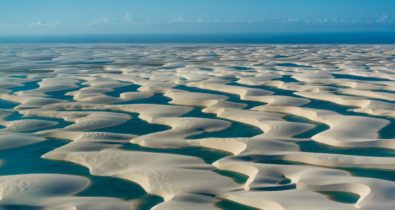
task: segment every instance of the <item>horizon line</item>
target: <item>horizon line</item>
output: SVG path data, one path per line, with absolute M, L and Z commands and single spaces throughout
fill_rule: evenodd
M 134 43 L 168 44 L 173 43 L 177 44 L 188 43 L 194 44 L 198 43 L 217 44 L 395 44 L 395 31 L 389 31 L 387 32 L 276 32 L 254 33 L 245 32 L 231 33 L 145 33 L 123 34 L 49 34 L 17 35 L 0 35 L 0 43 L 6 44 L 7 43 Z

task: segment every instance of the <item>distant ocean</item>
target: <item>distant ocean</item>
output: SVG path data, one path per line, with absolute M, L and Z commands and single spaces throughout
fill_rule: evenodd
M 126 43 L 145 44 L 152 43 L 157 44 L 164 43 L 184 44 L 182 43 L 199 44 L 211 43 L 224 44 L 395 44 L 395 32 L 382 32 L 378 33 L 368 32 L 355 32 L 351 33 L 278 33 L 248 34 L 243 33 L 235 34 L 150 34 L 116 35 L 64 35 L 42 36 L 37 35 L 33 36 L 0 36 L 0 43 Z

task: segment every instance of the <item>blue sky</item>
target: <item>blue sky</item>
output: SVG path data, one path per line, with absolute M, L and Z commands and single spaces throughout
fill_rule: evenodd
M 245 32 L 250 33 L 273 32 L 312 32 L 365 31 L 375 32 L 388 31 L 395 31 L 395 0 L 142 0 L 138 1 L 134 0 L 0 0 L 0 35 L 63 34 L 120 34 L 143 33 L 226 33 Z

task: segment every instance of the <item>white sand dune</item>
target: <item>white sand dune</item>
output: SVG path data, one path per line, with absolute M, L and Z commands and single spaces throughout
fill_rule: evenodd
M 229 127 L 230 123 L 226 121 L 210 119 L 187 117 L 181 118 L 156 118 L 148 122 L 152 123 L 166 125 L 172 128 L 172 129 L 160 132 L 145 135 L 134 138 L 131 142 L 139 144 L 143 146 L 154 147 L 162 147 L 179 146 L 179 144 L 186 144 L 185 139 L 189 136 L 206 132 L 213 132 L 223 130 Z
M 89 184 L 89 180 L 83 177 L 57 174 L 25 174 L 23 175 L 1 176 L 0 179 L 0 187 L 1 191 L 0 198 L 1 198 L 0 205 L 14 205 L 39 206 L 45 209 L 103 209 L 131 209 L 132 204 L 127 202 L 112 198 L 78 197 L 72 196 L 82 190 Z
M 113 176 L 127 179 L 140 185 L 149 193 L 160 195 L 166 200 L 170 200 L 174 197 L 187 193 L 214 194 L 227 191 L 238 186 L 231 180 L 221 176 L 211 171 L 211 166 L 203 163 L 201 159 L 186 156 L 169 154 L 118 150 L 116 149 L 104 149 L 97 151 L 70 151 L 70 146 L 64 149 L 60 148 L 43 156 L 52 159 L 71 161 L 85 166 L 89 168 L 92 174 L 104 176 Z
M 65 130 L 74 131 L 87 131 L 100 129 L 105 128 L 113 127 L 124 123 L 133 118 L 129 114 L 111 112 L 89 111 L 78 111 L 74 112 L 70 111 L 63 111 L 59 112 L 55 111 L 28 110 L 24 110 L 20 112 L 27 116 L 38 116 L 45 117 L 62 119 L 69 122 L 72 122 L 72 124 L 64 128 Z
M 379 131 L 387 125 L 388 125 L 389 121 L 384 119 L 356 116 L 344 115 L 331 111 L 297 107 L 278 107 L 263 106 L 255 108 L 258 110 L 263 110 L 276 112 L 287 113 L 307 118 L 311 120 L 329 125 L 329 129 L 321 132 L 313 136 L 312 139 L 321 143 L 335 146 L 346 147 L 367 147 L 390 148 L 394 148 L 394 139 L 389 139 L 383 140 L 379 139 Z M 358 132 L 354 131 L 358 130 Z
M 219 204 L 226 200 L 254 208 L 266 210 L 303 210 L 307 209 L 338 210 L 393 210 L 395 205 L 393 197 L 395 190 L 395 134 L 392 130 L 395 106 L 394 46 L 306 46 L 290 45 L 268 46 L 192 46 L 143 46 L 123 45 L 62 45 L 0 46 L 0 144 L 0 207 L 17 206 L 54 210 L 121 210 L 140 209 L 139 205 L 150 205 L 149 194 L 160 196 L 163 200 L 154 201 L 151 208 L 156 210 L 213 209 L 228 209 Z M 79 194 L 95 184 L 91 179 L 94 175 L 105 178 L 113 177 L 127 180 L 139 185 L 146 193 L 129 200 L 121 199 L 119 185 L 96 189 L 99 196 L 83 196 Z M 19 155 L 27 161 L 43 158 L 50 162 L 32 161 L 28 168 L 29 174 L 19 174 L 17 168 L 27 165 L 8 160 L 11 149 L 13 158 Z M 68 168 L 78 165 L 90 170 L 83 176 L 68 175 L 69 171 L 49 167 L 52 163 L 58 167 L 68 162 Z
M 0 97 L 2 99 L 21 104 L 16 108 L 20 109 L 35 108 L 39 108 L 46 105 L 51 104 L 60 103 L 58 102 L 63 102 L 62 100 L 47 98 L 43 96 L 42 97 L 36 96 L 22 96 L 24 97 L 14 95 L 6 94 L 2 94 Z
M 49 121 L 45 120 L 27 119 L 25 120 L 6 121 L 2 122 L 0 120 L 0 125 L 2 125 L 6 127 L 7 128 L 1 129 L 0 130 L 0 131 L 7 132 L 22 132 L 31 131 L 48 128 L 52 127 L 58 124 L 57 122 Z
M 32 144 L 40 142 L 45 140 L 44 138 L 31 135 L 14 133 L 3 133 L 1 134 L 0 135 L 0 150 L 13 148 L 16 147 Z
M 361 209 L 391 209 L 394 204 L 392 199 L 386 193 L 391 192 L 395 186 L 393 182 L 372 178 L 353 177 L 349 174 L 343 171 L 334 169 L 327 169 L 319 167 L 288 165 L 264 164 L 230 160 L 225 159 L 216 163 L 216 166 L 224 169 L 237 171 L 244 173 L 250 177 L 247 187 L 251 190 L 247 192 L 231 192 L 222 196 L 228 199 L 261 209 L 270 207 L 274 209 L 301 209 L 307 207 L 317 209 L 352 209 L 356 208 Z M 331 201 L 321 194 L 316 192 L 343 192 L 356 194 L 360 197 L 354 205 L 350 204 L 346 205 Z M 287 185 L 278 183 L 285 178 L 290 179 L 290 184 L 294 184 L 296 189 L 291 189 L 283 191 L 274 191 L 269 192 L 254 190 L 256 189 L 272 187 L 281 187 Z M 282 192 L 285 193 L 284 197 L 277 194 Z M 321 203 L 325 203 L 325 205 L 318 205 Z M 306 205 L 306 200 L 309 201 Z M 310 192 L 311 189 L 314 193 Z

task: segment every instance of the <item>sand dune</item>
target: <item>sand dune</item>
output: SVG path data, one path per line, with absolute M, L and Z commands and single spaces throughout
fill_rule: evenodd
M 235 209 L 240 205 L 263 210 L 347 209 L 376 210 L 394 210 L 393 193 L 395 189 L 395 147 L 394 116 L 395 84 L 393 46 L 304 46 L 290 45 L 268 46 L 189 46 L 79 45 L 29 46 L 19 47 L 8 45 L 0 48 L 10 56 L 0 57 L 0 161 L 0 209 L 12 207 L 19 208 L 76 210 L 111 209 L 153 209 L 157 210 L 210 209 Z

